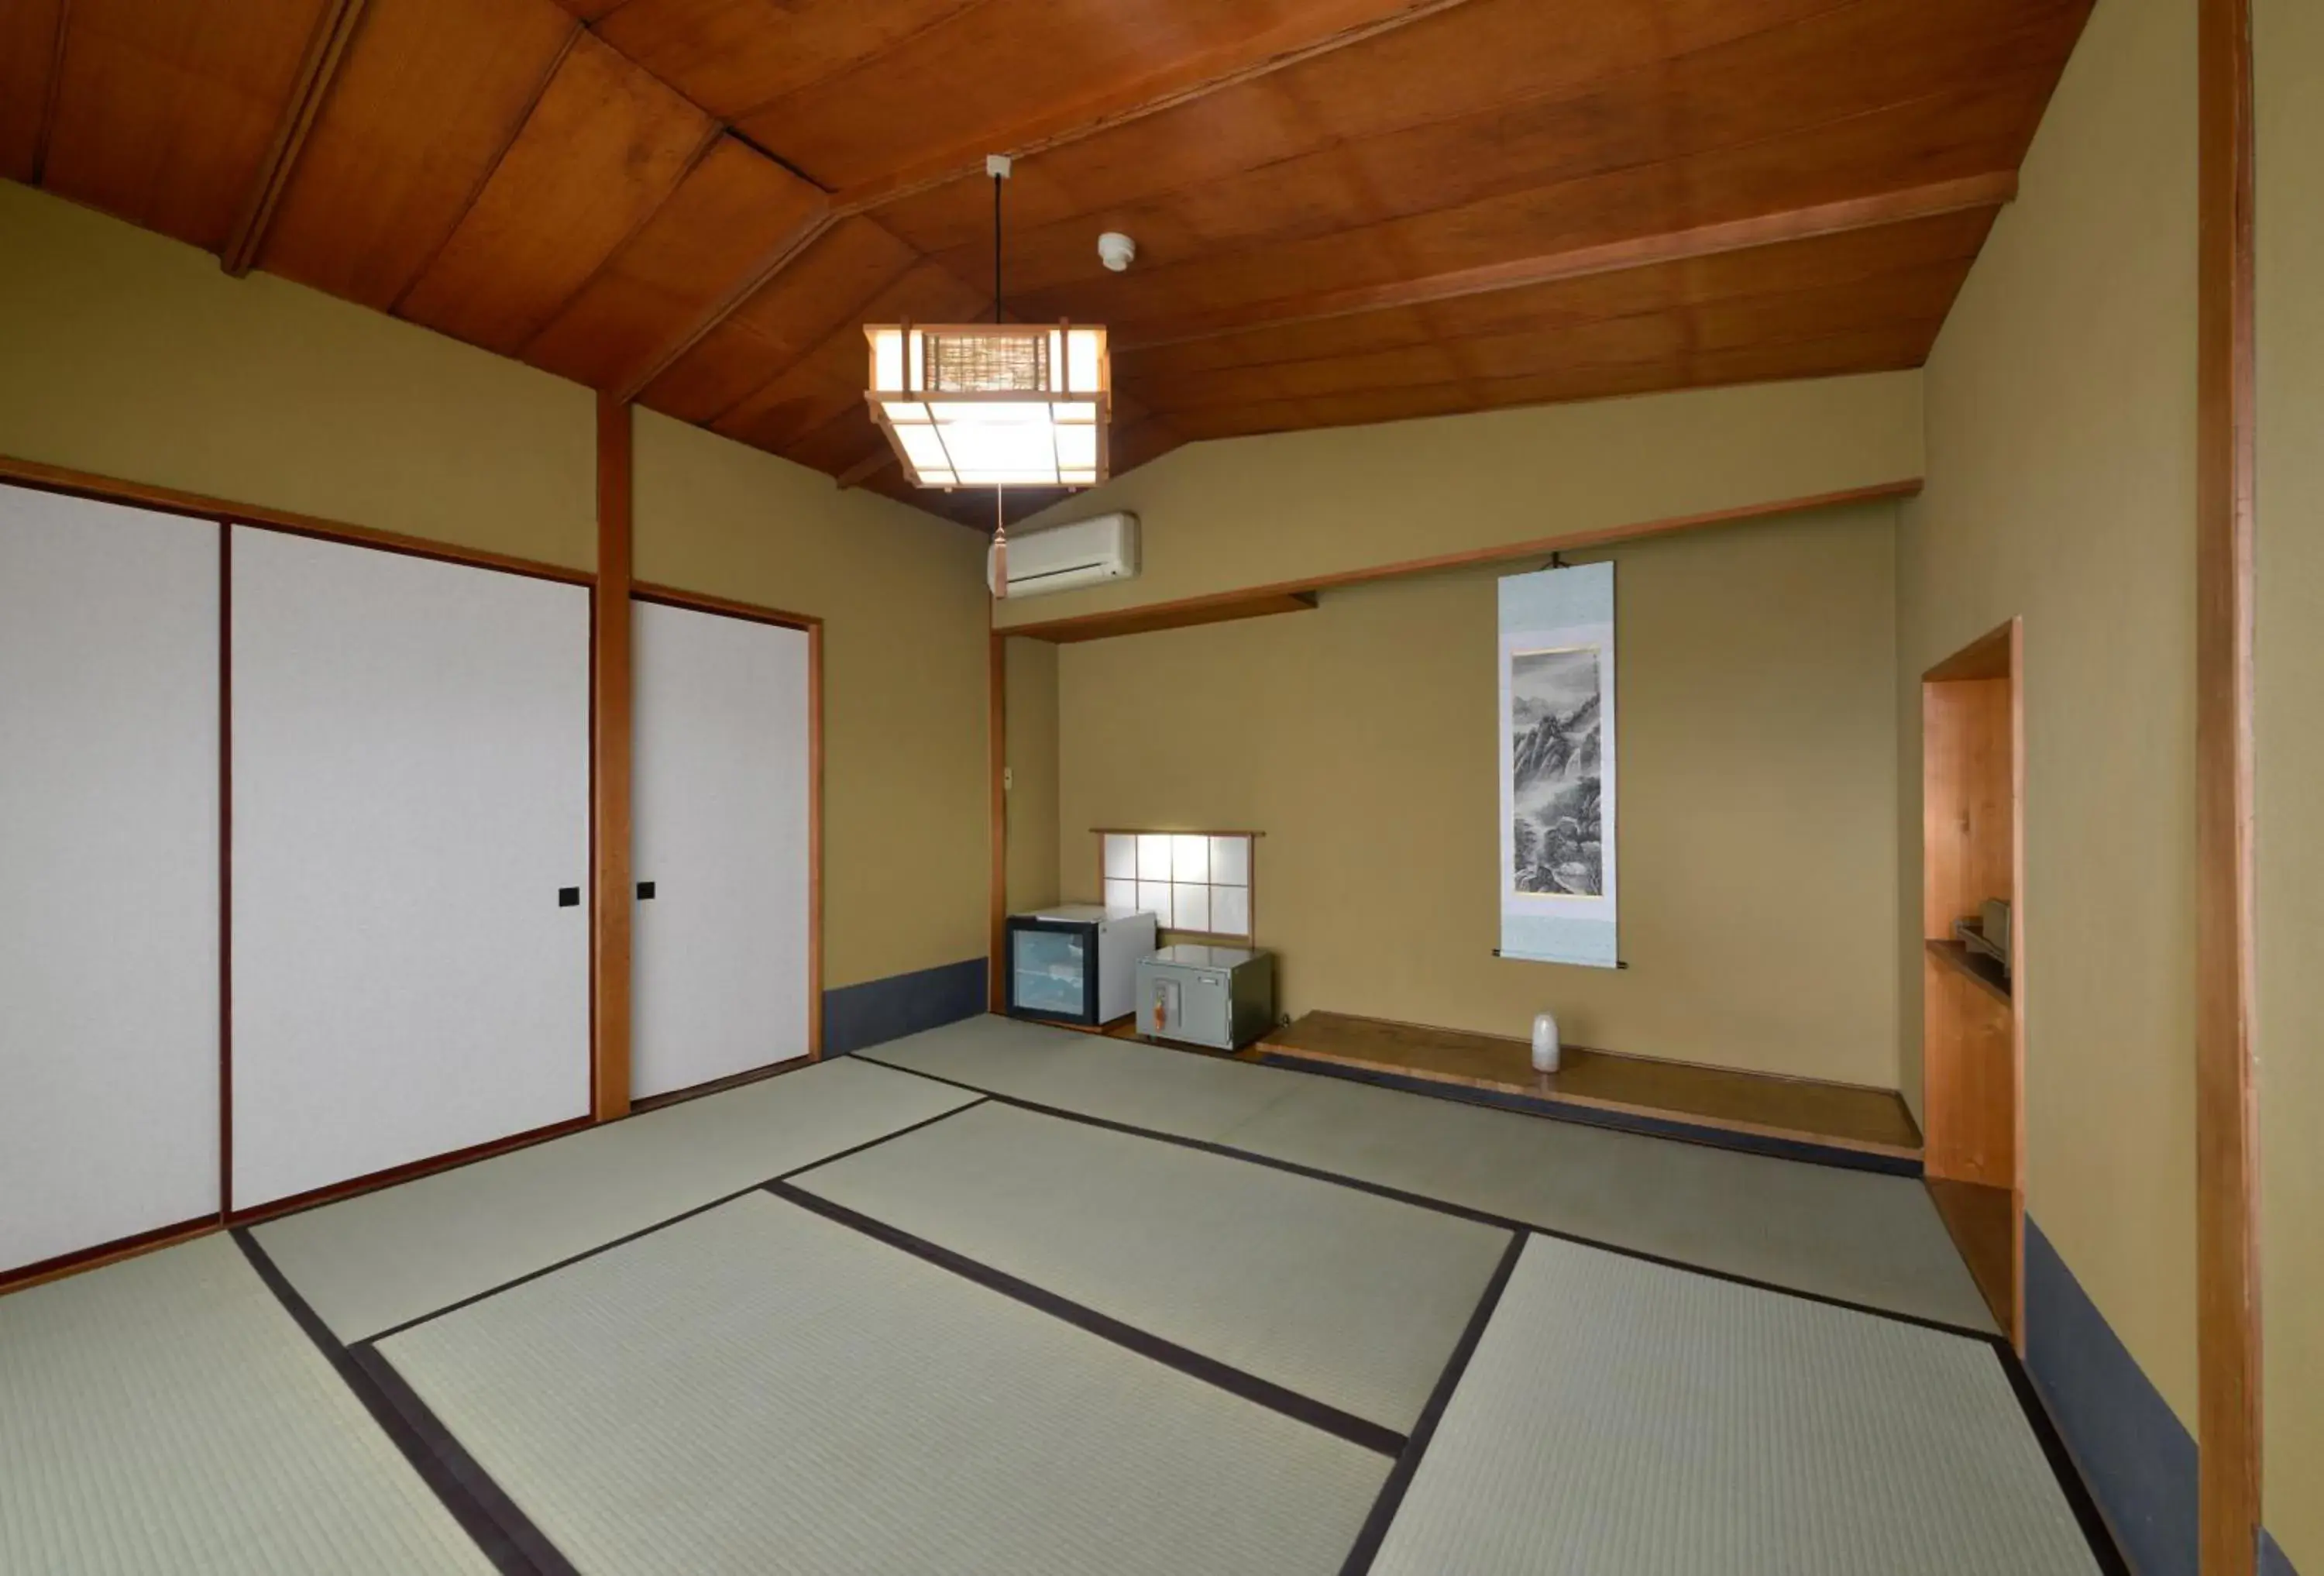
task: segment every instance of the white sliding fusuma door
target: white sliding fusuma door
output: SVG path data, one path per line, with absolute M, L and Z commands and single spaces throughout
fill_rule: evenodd
M 219 526 L 114 505 L 0 485 L 0 1273 L 215 1213 L 219 1204 Z
M 799 630 L 644 602 L 635 604 L 633 870 L 641 892 L 634 908 L 632 1091 L 640 1098 L 679 1089 L 802 1055 L 809 1051 L 810 933 L 810 635 Z
M 233 1206 L 239 1210 L 584 1115 L 589 1107 L 588 593 L 579 586 L 237 526 L 231 542 L 232 1006 Z

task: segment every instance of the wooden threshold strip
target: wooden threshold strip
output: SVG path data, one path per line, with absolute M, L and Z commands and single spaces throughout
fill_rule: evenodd
M 200 1238 L 223 1229 L 220 1219 L 215 1214 L 153 1230 L 0 1272 L 0 1294 L 20 1291 Z
M 1892 1091 L 1631 1056 L 1567 1046 L 1558 1074 L 1534 1074 L 1526 1041 L 1327 1012 L 1311 1012 L 1259 1043 L 1259 1052 L 1580 1106 L 1910 1160 L 1922 1157 L 1921 1136 L 1901 1098 Z

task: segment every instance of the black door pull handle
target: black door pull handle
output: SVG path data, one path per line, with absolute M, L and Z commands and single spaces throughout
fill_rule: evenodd
M 636 895 L 639 900 L 650 900 L 656 896 L 656 884 L 652 880 L 637 882 Z
M 577 907 L 581 899 L 581 889 L 578 886 L 558 888 L 558 901 L 559 908 Z

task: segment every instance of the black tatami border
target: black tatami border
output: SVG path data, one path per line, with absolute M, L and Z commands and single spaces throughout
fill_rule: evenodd
M 900 1073 L 985 1095 L 990 1101 L 1054 1118 L 1231 1158 L 1339 1185 L 1511 1232 L 1551 1238 L 1668 1268 L 1923 1329 L 1982 1344 L 1997 1358 L 2104 1576 L 2134 1576 L 2016 1351 L 2004 1335 L 1761 1280 L 1481 1211 L 1361 1179 L 1216 1143 L 1158 1131 L 1023 1099 L 857 1053 L 857 1058 Z M 1416 1427 L 1408 1452 L 1416 1469 L 1434 1423 L 1424 1415 L 1425 1427 Z M 1497 1304 L 1505 1276 L 1488 1293 Z M 1481 1311 L 1478 1332 L 1490 1311 L 1489 1305 Z M 1517 1252 L 1513 1249 L 1508 1266 L 1513 1270 Z
M 380 1341 L 761 1190 L 1193 1378 L 1359 1446 L 1392 1458 L 1395 1462 L 1342 1569 L 1342 1576 L 1366 1576 L 1519 1260 L 1526 1238 L 1538 1235 L 1692 1274 L 1980 1342 L 1993 1351 L 2104 1576 L 2133 1576 L 2022 1362 L 2003 1336 L 1708 1267 L 1207 1140 L 1186 1138 L 1016 1097 L 857 1053 L 856 1059 L 973 1095 L 958 1106 L 823 1157 L 446 1305 L 347 1346 L 309 1307 L 244 1226 L 231 1232 L 257 1273 L 449 1511 L 505 1576 L 571 1576 L 575 1569 L 443 1425 L 377 1348 Z M 1410 1434 L 1405 1435 L 1206 1356 L 792 1184 L 795 1178 L 989 1102 L 1266 1167 L 1348 1188 L 1508 1232 L 1511 1240 Z
M 420 1314 L 362 1339 L 362 1344 L 376 1344 L 427 1323 L 470 1306 L 767 1188 L 789 1178 L 912 1133 L 984 1103 L 991 1097 L 984 1096 L 785 1171 L 771 1178 L 764 1178 L 572 1255 Z
M 965 1091 L 982 1093 L 993 1101 L 1069 1121 L 1238 1160 L 1351 1189 L 1500 1230 L 1530 1232 L 1672 1269 L 1988 1343 L 2001 1342 L 2002 1338 L 1988 1332 L 1704 1266 L 1560 1229 L 1505 1216 L 1363 1179 L 1212 1141 L 1158 1131 L 1002 1093 L 856 1053 L 856 1059 Z
M 1407 1445 L 1408 1436 L 1194 1350 L 894 1226 L 782 1181 L 766 1184 L 766 1191 L 778 1198 L 1099 1337 L 1132 1352 L 1376 1453 L 1397 1458 Z
M 1403 1451 L 1399 1453 L 1342 1567 L 1341 1576 L 1367 1576 L 1439 1425 L 1493 1316 L 1525 1248 L 1527 1235 L 1520 1230 L 1513 1235 L 1420 1415 Z
M 311 1307 L 256 1240 L 251 1226 L 236 1226 L 229 1231 L 255 1273 L 457 1523 L 503 1576 L 579 1576 L 576 1569 L 441 1422 L 379 1349 L 380 1341 L 783 1182 L 785 1178 L 908 1135 L 987 1101 L 981 1094 L 939 1113 L 880 1135 L 661 1220 L 355 1341 L 345 1343 Z
M 579 1576 L 575 1567 L 501 1488 L 379 1353 L 344 1345 L 283 1275 L 245 1226 L 230 1232 L 251 1267 L 448 1512 L 503 1576 Z

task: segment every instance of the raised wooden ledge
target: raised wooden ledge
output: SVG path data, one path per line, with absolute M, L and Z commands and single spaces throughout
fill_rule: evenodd
M 1540 538 L 1261 585 L 1120 609 L 994 628 L 993 634 L 1065 643 L 1308 610 L 1315 606 L 1321 591 L 1466 567 L 1511 561 L 1817 510 L 1915 496 L 1923 489 L 1923 479 L 1915 477 L 1857 488 Z
M 1903 1159 L 1921 1159 L 1921 1136 L 1900 1096 L 1893 1091 L 1626 1055 L 1573 1046 L 1565 1046 L 1558 1074 L 1534 1074 L 1526 1041 L 1325 1012 L 1311 1012 L 1259 1043 L 1259 1054 L 1305 1059 L 1589 1108 Z

